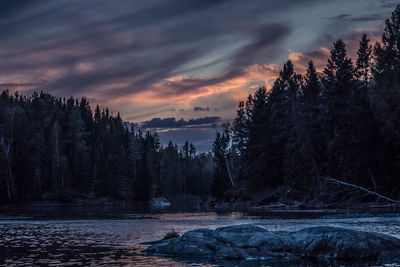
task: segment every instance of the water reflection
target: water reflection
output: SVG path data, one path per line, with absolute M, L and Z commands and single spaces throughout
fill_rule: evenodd
M 162 238 L 165 233 L 173 229 L 179 233 L 198 228 L 213 228 L 235 224 L 252 223 L 273 231 L 282 230 L 298 230 L 308 226 L 326 225 L 343 227 L 389 234 L 400 238 L 400 217 L 397 213 L 383 216 L 378 214 L 361 214 L 345 215 L 321 214 L 316 218 L 306 213 L 294 218 L 281 216 L 261 214 L 235 213 L 218 214 L 214 213 L 129 213 L 125 209 L 125 213 L 118 211 L 109 211 L 107 219 L 68 219 L 55 220 L 54 216 L 48 219 L 44 216 L 26 212 L 19 214 L 3 214 L 3 220 L 0 220 L 0 264 L 10 266 L 31 265 L 47 265 L 51 266 L 68 265 L 95 266 L 103 265 L 130 266 L 166 266 L 205 265 L 205 262 L 188 261 L 155 257 L 149 257 L 139 254 L 146 247 L 139 243 Z M 207 262 L 212 265 L 232 266 L 291 265 L 300 265 L 311 266 L 315 264 L 311 262 L 292 263 L 284 262 L 215 262 Z M 336 265 L 331 262 L 326 265 Z M 74 217 L 70 215 L 62 218 Z

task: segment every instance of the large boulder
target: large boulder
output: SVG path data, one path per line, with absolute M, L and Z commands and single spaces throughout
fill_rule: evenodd
M 353 230 L 335 227 L 311 227 L 295 232 L 272 232 L 260 227 L 252 225 L 239 225 L 235 226 L 223 227 L 214 230 L 200 229 L 187 232 L 180 237 L 146 243 L 150 245 L 143 253 L 147 255 L 157 255 L 174 257 L 195 258 L 251 259 L 285 259 L 290 260 L 307 259 L 357 261 L 400 262 L 400 239 L 387 235 Z

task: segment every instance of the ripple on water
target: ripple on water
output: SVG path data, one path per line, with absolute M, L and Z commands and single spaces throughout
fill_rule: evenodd
M 247 217 L 237 213 L 224 215 L 217 215 L 213 213 L 191 213 L 189 214 L 170 214 L 148 215 L 148 219 L 142 215 L 140 219 L 128 220 L 118 220 L 32 221 L 0 221 L 0 265 L 14 266 L 29 265 L 67 266 L 72 265 L 90 266 L 109 265 L 121 266 L 130 265 L 146 266 L 199 265 L 204 265 L 204 262 L 189 262 L 157 257 L 149 257 L 139 254 L 145 247 L 139 243 L 162 238 L 164 234 L 172 229 L 180 233 L 197 228 L 213 228 L 235 224 L 254 223 L 272 231 L 283 230 L 298 230 L 306 227 L 320 225 L 328 225 L 384 233 L 400 237 L 400 216 L 382 217 L 352 218 L 296 219 L 263 219 L 257 216 Z M 260 264 L 256 262 L 245 264 L 256 266 Z M 216 262 L 212 264 L 226 264 Z M 234 265 L 244 264 L 239 262 Z

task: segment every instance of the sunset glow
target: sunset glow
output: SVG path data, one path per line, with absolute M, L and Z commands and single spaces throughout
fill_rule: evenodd
M 354 57 L 360 35 L 365 32 L 373 42 L 379 40 L 384 20 L 393 8 L 395 1 L 280 1 L 259 1 L 250 6 L 241 1 L 227 2 L 196 1 L 186 4 L 161 0 L 148 2 L 121 1 L 117 3 L 105 1 L 93 8 L 90 2 L 67 1 L 27 3 L 15 13 L 11 10 L 2 17 L 0 23 L 5 30 L 1 34 L 2 45 L 0 49 L 0 88 L 13 91 L 30 92 L 43 90 L 61 97 L 76 97 L 87 96 L 92 105 L 108 106 L 113 113 L 120 112 L 123 118 L 138 123 L 157 117 L 171 117 L 189 119 L 204 116 L 218 116 L 225 121 L 234 118 L 237 104 L 262 85 L 269 89 L 278 75 L 284 58 L 292 60 L 298 73 L 304 73 L 308 60 L 313 60 L 318 71 L 323 71 L 333 41 L 342 37 L 347 44 L 349 55 Z M 194 107 L 204 107 L 195 112 Z

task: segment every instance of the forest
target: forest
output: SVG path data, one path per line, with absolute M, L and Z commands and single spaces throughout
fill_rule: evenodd
M 79 100 L 72 98 L 60 99 L 43 92 L 27 96 L 16 93 L 12 95 L 6 90 L 0 94 L 1 120 L 0 126 L 1 164 L 1 194 L 3 201 L 48 199 L 69 200 L 76 198 L 89 198 L 107 197 L 118 200 L 145 201 L 156 195 L 173 195 L 178 193 L 197 194 L 207 194 L 209 181 L 205 178 L 211 176 L 212 168 L 212 154 L 197 154 L 193 145 L 187 142 L 180 148 L 170 142 L 165 148 L 160 143 L 157 133 L 134 131 L 133 124 L 123 122 L 119 114 L 113 116 L 108 109 L 102 110 L 97 106 L 93 113 L 86 98 Z
M 400 4 L 386 21 L 381 41 L 373 45 L 365 34 L 361 36 L 356 60 L 347 56 L 345 43 L 340 39 L 334 42 L 327 64 L 322 73 L 318 72 L 310 60 L 306 75 L 297 74 L 291 61 L 286 62 L 271 89 L 261 87 L 238 105 L 237 116 L 232 122 L 224 125 L 221 133 L 217 133 L 212 150 L 208 153 L 196 153 L 195 147 L 187 141 L 181 148 L 171 142 L 165 146 L 161 145 L 157 134 L 133 129 L 132 124 L 122 120 L 120 114 L 112 115 L 108 109 L 101 109 L 97 105 L 93 112 L 86 98 L 61 98 L 42 92 L 29 95 L 2 91 L 0 98 L 0 202 L 25 202 L 47 199 L 67 201 L 78 198 L 96 199 L 102 197 L 133 202 L 148 201 L 153 197 L 162 196 L 167 198 L 178 195 L 212 196 L 221 201 L 246 201 L 268 192 L 267 202 L 289 199 L 301 201 L 318 200 L 325 202 L 334 202 L 340 199 L 350 201 L 368 201 L 376 199 L 330 182 L 334 179 L 356 185 L 381 194 L 396 200 L 400 198 L 400 85 Z

